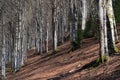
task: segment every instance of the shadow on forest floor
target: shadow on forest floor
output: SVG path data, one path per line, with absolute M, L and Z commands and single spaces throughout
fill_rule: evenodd
M 73 72 L 70 73 L 69 71 L 68 73 L 62 74 L 56 77 L 53 78 L 51 78 L 47 80 L 61 80 L 62 78 L 67 77 L 74 74 L 78 72 L 81 72 L 82 70 L 84 70 L 84 69 L 89 69 L 93 67 L 96 67 L 100 65 L 96 65 L 97 60 L 95 60 L 83 66 L 83 67 L 81 67 L 80 69 L 78 69 Z M 96 66 L 95 66 L 96 65 Z

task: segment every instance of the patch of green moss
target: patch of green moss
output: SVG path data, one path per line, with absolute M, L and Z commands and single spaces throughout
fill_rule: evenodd
M 59 51 L 58 47 L 55 51 L 58 52 L 59 52 Z
M 105 55 L 101 57 L 96 60 L 95 64 L 93 64 L 92 68 L 98 67 L 99 65 L 107 61 L 108 61 L 108 56 Z
M 52 52 L 55 54 L 59 51 L 58 47 L 57 49 Z
M 94 68 L 100 65 L 101 63 L 102 65 L 102 62 L 100 58 L 99 57 L 96 61 L 95 65 L 94 63 L 92 67 Z
M 114 53 L 118 53 L 119 51 L 119 50 L 114 44 Z
M 11 72 L 12 71 L 11 68 L 6 68 L 6 72 Z
M 102 56 L 101 55 L 101 59 L 102 63 L 103 63 L 107 61 L 108 61 L 109 57 L 106 55 Z

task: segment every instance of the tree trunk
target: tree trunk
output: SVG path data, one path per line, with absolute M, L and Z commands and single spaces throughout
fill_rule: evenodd
M 2 0 L 2 50 L 1 63 L 1 69 L 2 71 L 1 75 L 2 73 L 2 78 L 0 79 L 5 80 L 6 75 L 4 74 L 6 74 L 5 65 L 6 64 L 5 59 L 6 52 L 5 51 L 5 25 L 4 27 L 5 23 L 5 15 L 4 17 L 5 11 L 4 13 L 5 7 L 5 2 L 6 1 Z

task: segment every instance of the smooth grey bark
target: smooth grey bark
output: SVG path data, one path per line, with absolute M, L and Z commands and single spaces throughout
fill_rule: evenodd
M 1 63 L 1 68 L 2 72 L 1 70 L 2 78 L 0 79 L 5 80 L 6 75 L 5 64 L 6 64 L 5 59 L 6 54 L 5 49 L 5 25 L 4 27 L 5 23 L 5 11 L 4 13 L 5 7 L 5 0 L 2 0 L 2 50 Z
M 57 0 L 53 0 L 50 2 L 52 2 L 51 6 L 52 4 L 52 32 L 53 44 L 53 52 L 55 52 L 57 48 L 57 38 L 56 25 L 56 3 L 55 5 L 56 1 Z

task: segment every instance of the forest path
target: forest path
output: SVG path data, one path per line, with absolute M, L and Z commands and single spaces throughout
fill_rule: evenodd
M 24 67 L 22 67 L 20 71 L 16 73 L 7 72 L 7 79 L 10 80 L 89 80 L 100 80 L 105 77 L 106 77 L 105 80 L 113 80 L 114 77 L 118 79 L 119 80 L 120 74 L 117 73 L 120 73 L 120 55 L 115 55 L 111 56 L 110 61 L 95 68 L 90 67 L 90 63 L 94 62 L 99 56 L 99 46 L 98 41 L 93 38 L 89 38 L 84 40 L 83 45 L 81 49 L 77 49 L 76 51 L 72 52 L 70 52 L 70 42 L 66 42 L 62 45 L 58 47 L 58 51 L 56 54 L 52 54 L 52 51 L 49 51 L 49 53 L 45 55 L 42 56 L 38 55 L 34 55 L 34 50 L 29 51 L 28 54 L 28 58 Z M 118 44 L 119 50 L 120 48 L 120 44 Z M 110 78 L 113 77 L 112 79 Z M 105 75 L 107 76 L 104 76 Z M 111 76 L 112 75 L 114 76 Z

